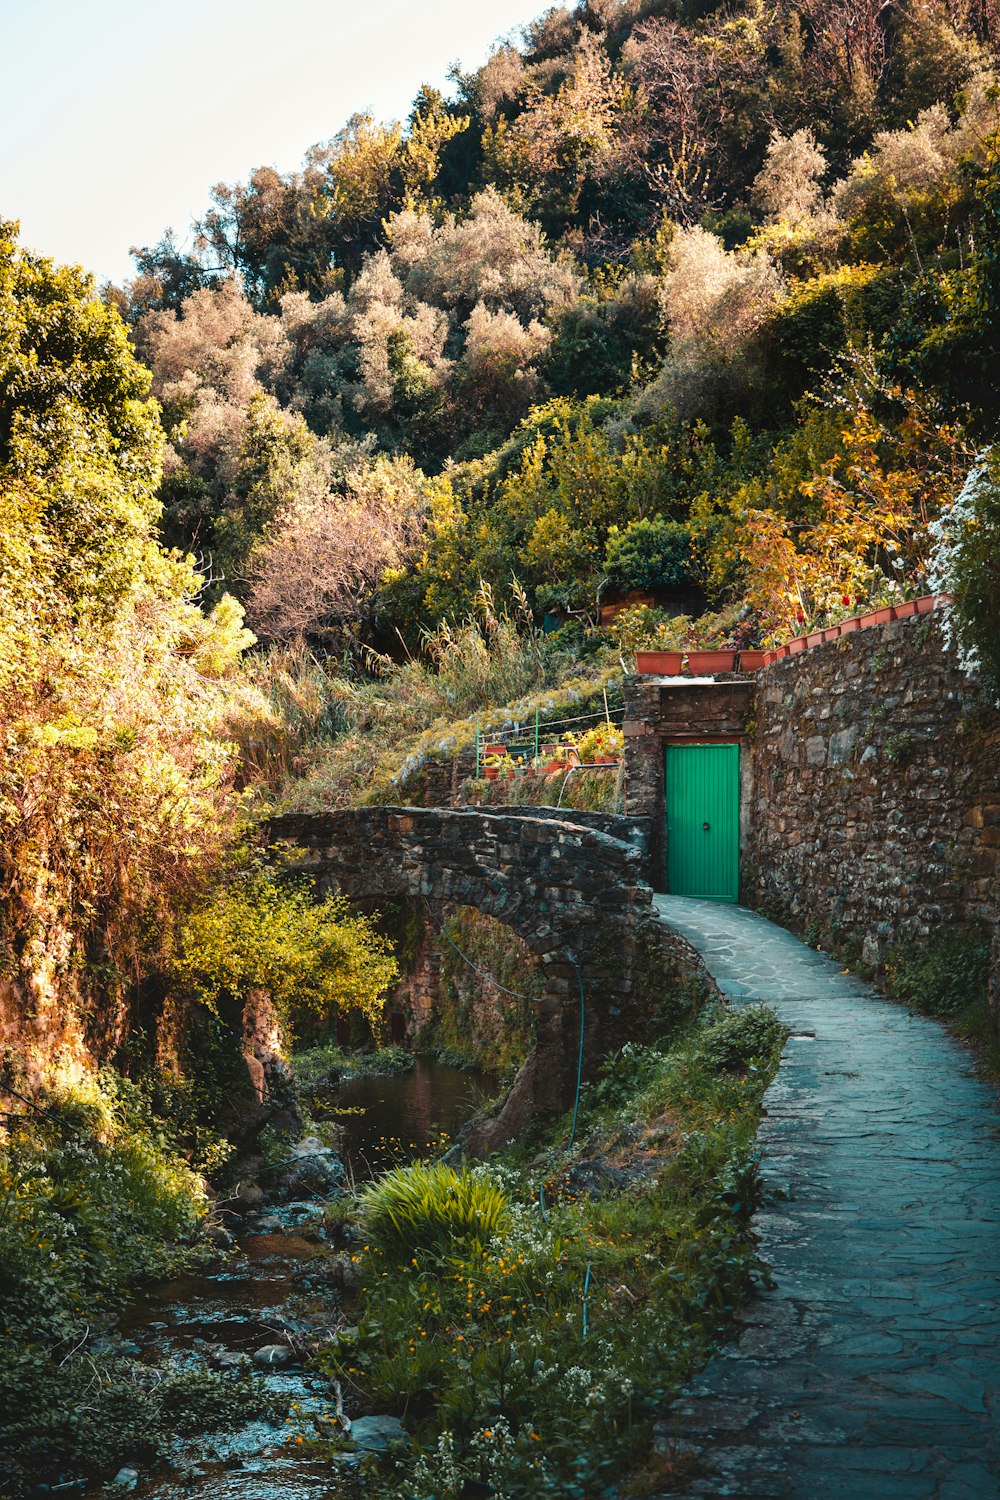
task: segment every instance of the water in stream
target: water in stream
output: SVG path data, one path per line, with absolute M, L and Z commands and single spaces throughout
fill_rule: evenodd
M 191 1275 L 157 1285 L 119 1324 L 113 1343 L 120 1358 L 165 1371 L 206 1366 L 237 1377 L 263 1348 L 317 1336 L 336 1319 L 337 1297 L 322 1217 L 324 1202 L 317 1199 L 266 1205 L 238 1228 L 235 1247 L 210 1274 Z M 169 1468 L 125 1482 L 131 1494 L 148 1500 L 320 1500 L 337 1495 L 336 1468 L 329 1459 L 312 1454 L 305 1439 L 322 1435 L 330 1401 L 329 1386 L 297 1359 L 265 1369 L 260 1376 L 266 1387 L 294 1407 L 290 1419 L 253 1421 L 233 1430 L 177 1438 L 172 1445 Z M 409 1074 L 355 1079 L 338 1089 L 336 1105 L 352 1112 L 337 1118 L 344 1130 L 343 1156 L 356 1181 L 376 1175 L 394 1162 L 426 1154 L 430 1145 L 446 1140 L 468 1119 L 489 1091 L 488 1078 L 420 1059 Z M 95 1484 L 86 1493 L 93 1500 L 123 1490 Z M 346 1454 L 336 1464 L 356 1461 Z

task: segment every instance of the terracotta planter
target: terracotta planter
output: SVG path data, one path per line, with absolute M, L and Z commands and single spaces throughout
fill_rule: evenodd
M 488 766 L 484 768 L 484 775 L 486 779 L 492 781 L 498 779 L 498 768 L 494 766 Z
M 483 757 L 502 756 L 505 754 L 505 746 L 497 744 L 491 744 L 482 747 L 482 753 Z
M 890 622 L 894 617 L 894 610 L 891 605 L 877 610 L 866 613 L 859 617 L 859 628 L 865 628 Z
M 756 671 L 767 665 L 773 657 L 773 653 L 763 650 L 744 650 L 739 652 L 739 670 L 749 672 Z
M 683 653 L 678 651 L 636 651 L 636 673 L 672 676 L 681 675 Z
M 775 661 L 786 658 L 789 654 L 790 647 L 787 643 L 775 648 L 770 654 L 772 660 Z
M 822 638 L 824 642 L 832 641 L 840 637 L 841 631 L 839 624 L 835 626 L 826 628 L 822 631 Z
M 687 655 L 688 669 L 696 675 L 703 673 L 712 674 L 730 672 L 735 671 L 736 661 L 736 653 L 732 651 L 689 651 Z
M 805 638 L 806 647 L 811 648 L 822 643 L 824 639 L 824 632 L 820 630 L 808 633 Z
M 860 621 L 859 617 L 851 617 L 839 623 L 838 629 L 841 636 L 856 631 L 860 626 Z
M 807 642 L 805 637 L 798 637 L 789 642 L 787 646 L 787 651 L 789 655 L 797 654 L 805 651 L 807 647 Z
M 922 614 L 931 612 L 935 607 L 937 600 L 937 596 L 931 595 L 921 597 L 915 601 L 917 614 Z
M 893 607 L 893 617 L 897 620 L 901 620 L 914 616 L 917 612 L 917 600 L 910 600 Z

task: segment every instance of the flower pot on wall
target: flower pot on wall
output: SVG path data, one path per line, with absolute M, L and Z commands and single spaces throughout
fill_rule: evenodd
M 918 614 L 929 613 L 934 609 L 937 601 L 937 597 L 933 595 L 919 597 L 915 602 L 916 606 L 916 611 Z
M 773 653 L 762 650 L 745 650 L 739 652 L 739 670 L 747 672 L 757 671 L 768 664 L 773 657 Z
M 861 629 L 890 622 L 894 617 L 894 610 L 891 605 L 877 610 L 866 613 L 859 617 L 859 625 Z
M 789 642 L 787 646 L 787 651 L 789 655 L 797 654 L 805 651 L 807 645 L 806 638 L 802 637 L 798 637 Z
M 910 600 L 893 607 L 893 619 L 900 620 L 911 617 L 917 613 L 917 600 Z
M 775 648 L 770 654 L 772 660 L 775 661 L 783 659 L 789 655 L 789 645 L 786 643 Z
M 691 672 L 696 674 L 705 673 L 711 674 L 735 671 L 736 659 L 736 653 L 732 651 L 689 651 L 687 655 L 688 667 Z
M 860 628 L 860 621 L 859 617 L 851 617 L 839 623 L 838 627 L 840 635 L 843 635 L 854 632 Z
M 839 638 L 841 631 L 840 624 L 823 629 L 822 636 L 823 642 L 827 642 Z
M 824 631 L 820 630 L 811 632 L 805 636 L 805 643 L 807 648 L 811 648 L 822 643 L 824 639 Z
M 683 654 L 679 651 L 637 651 L 635 655 L 637 673 L 673 676 L 681 675 Z

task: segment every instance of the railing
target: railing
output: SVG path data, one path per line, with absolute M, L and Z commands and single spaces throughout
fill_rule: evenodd
M 529 759 L 533 767 L 537 767 L 541 760 L 540 749 L 543 739 L 560 738 L 566 733 L 603 723 L 620 727 L 624 719 L 624 707 L 610 708 L 606 706 L 603 711 L 553 720 L 542 720 L 540 708 L 535 709 L 533 719 L 527 725 L 517 722 L 506 728 L 484 735 L 478 724 L 476 731 L 476 778 L 480 777 L 485 763 L 487 747 L 500 747 L 507 754 Z

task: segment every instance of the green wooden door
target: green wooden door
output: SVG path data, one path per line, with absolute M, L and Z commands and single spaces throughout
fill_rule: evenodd
M 668 890 L 674 894 L 734 902 L 738 901 L 739 851 L 739 746 L 735 744 L 668 746 L 666 750 L 666 783 Z

